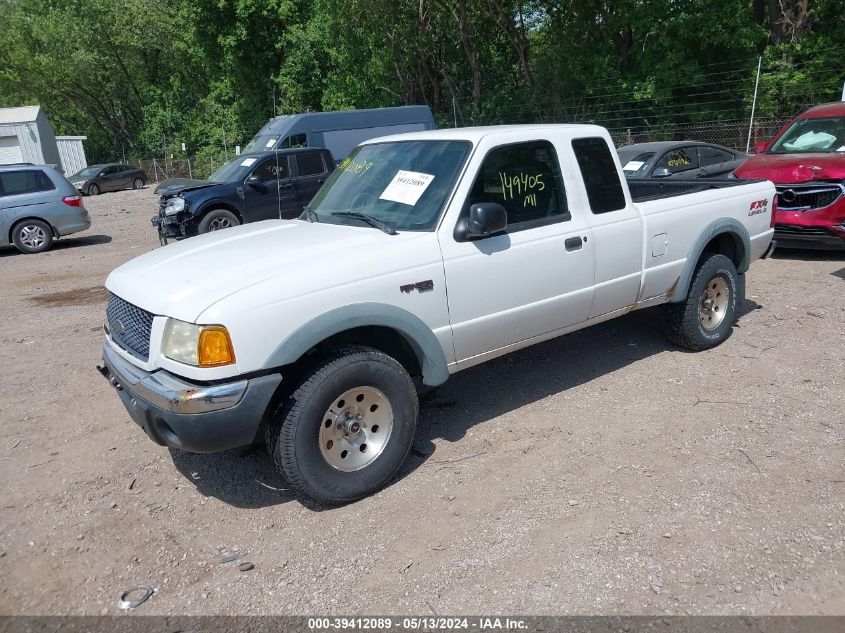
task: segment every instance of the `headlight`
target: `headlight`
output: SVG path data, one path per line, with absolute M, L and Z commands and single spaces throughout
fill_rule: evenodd
M 168 199 L 165 205 L 165 215 L 173 215 L 185 209 L 185 200 L 179 196 L 174 198 Z
M 162 347 L 162 352 L 166 357 L 179 362 L 200 367 L 209 367 L 227 365 L 235 363 L 235 355 L 229 334 L 226 328 L 218 325 L 204 326 L 193 324 L 170 318 L 165 325 Z

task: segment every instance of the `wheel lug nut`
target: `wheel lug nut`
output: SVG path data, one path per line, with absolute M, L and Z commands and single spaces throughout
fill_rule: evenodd
M 363 418 L 363 414 L 360 414 L 360 413 L 356 415 L 356 419 L 358 420 L 362 420 Z

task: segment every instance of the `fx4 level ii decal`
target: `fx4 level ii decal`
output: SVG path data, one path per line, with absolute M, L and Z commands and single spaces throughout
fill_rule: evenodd
M 758 200 L 751 202 L 748 214 L 748 216 L 751 216 L 767 212 L 769 202 L 767 198 L 762 200 Z
M 406 294 L 410 293 L 415 290 L 421 293 L 431 291 L 435 288 L 432 280 L 426 280 L 424 281 L 417 282 L 415 283 L 407 284 L 400 286 L 400 291 Z

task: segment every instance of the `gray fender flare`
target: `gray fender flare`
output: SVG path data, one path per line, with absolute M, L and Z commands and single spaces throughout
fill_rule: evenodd
M 448 379 L 449 375 L 445 354 L 437 338 L 430 328 L 418 317 L 407 311 L 392 305 L 379 303 L 360 303 L 338 308 L 320 315 L 299 328 L 280 343 L 267 358 L 264 364 L 264 368 L 274 368 L 295 362 L 312 347 L 334 335 L 353 328 L 369 326 L 381 326 L 395 330 L 407 341 L 416 356 L 422 371 L 424 384 L 431 386 L 443 384 Z
M 721 234 L 726 234 L 734 240 L 737 251 L 740 255 L 737 267 L 737 271 L 744 282 L 744 274 L 748 269 L 750 265 L 751 242 L 747 229 L 738 220 L 731 218 L 721 218 L 710 223 L 702 232 L 692 246 L 686 263 L 669 301 L 675 303 L 685 301 L 687 296 L 690 284 L 698 262 L 707 244 L 715 237 Z

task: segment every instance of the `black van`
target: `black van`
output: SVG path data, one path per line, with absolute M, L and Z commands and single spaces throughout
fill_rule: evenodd
M 157 227 L 161 243 L 166 244 L 169 239 L 180 239 L 250 222 L 272 219 L 290 219 L 298 217 L 334 169 L 335 163 L 330 153 L 325 149 L 308 148 L 243 154 L 225 163 L 211 175 L 207 181 L 192 181 L 160 189 L 159 211 L 152 219 L 152 224 Z

